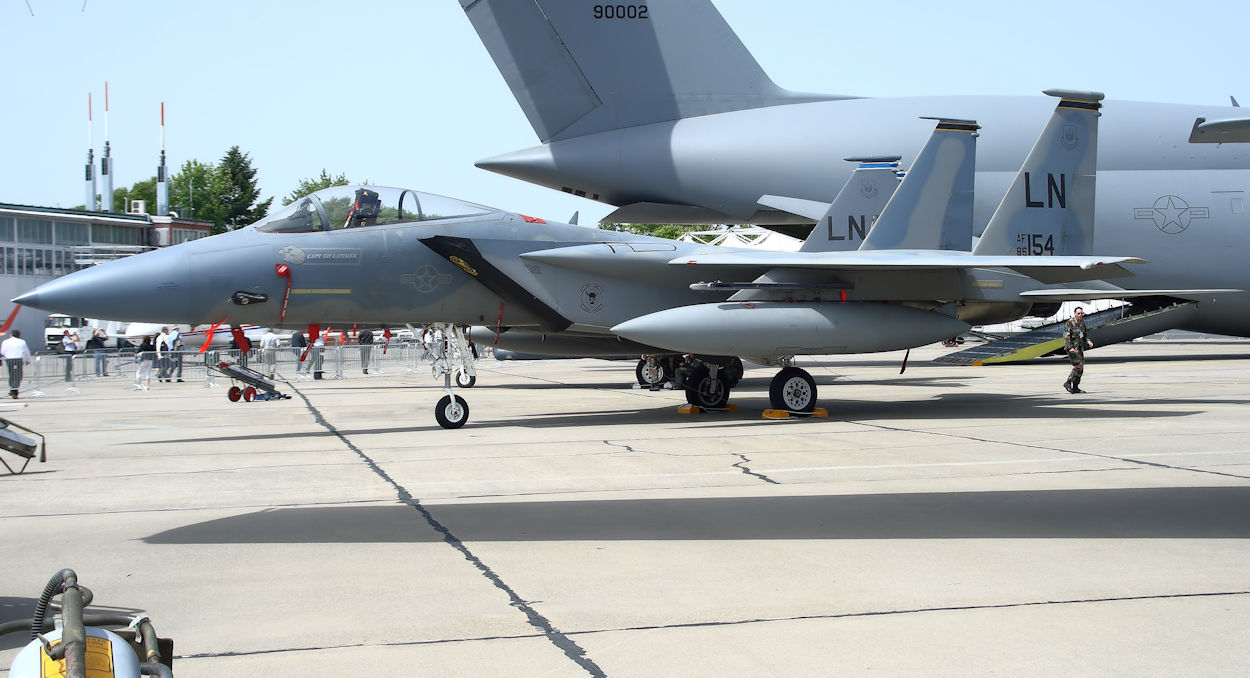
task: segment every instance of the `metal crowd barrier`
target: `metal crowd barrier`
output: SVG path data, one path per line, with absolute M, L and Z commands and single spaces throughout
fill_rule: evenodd
M 238 349 L 211 349 L 201 354 L 197 351 L 185 351 L 168 354 L 167 363 L 153 359 L 149 388 L 155 388 L 165 380 L 169 383 L 199 383 L 206 388 L 217 387 L 214 372 L 206 367 L 225 361 L 241 363 L 264 374 L 295 381 L 312 380 L 320 373 L 321 379 L 377 378 L 409 374 L 430 375 L 435 352 L 427 351 L 420 342 L 394 342 L 388 345 L 334 345 L 312 348 L 304 361 L 298 360 L 303 349 L 286 346 L 266 352 L 255 346 L 245 356 Z M 139 379 L 140 353 L 132 349 L 122 349 L 61 354 L 47 353 L 34 356 L 31 365 L 25 366 L 20 390 L 22 397 L 76 395 L 95 387 L 126 385 L 131 388 L 141 388 Z M 167 373 L 162 372 L 162 364 L 167 365 Z

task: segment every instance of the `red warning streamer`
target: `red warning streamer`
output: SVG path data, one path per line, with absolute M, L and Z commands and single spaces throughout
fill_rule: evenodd
M 222 323 L 219 322 L 210 326 L 205 333 L 206 337 L 204 344 L 200 348 L 198 352 L 200 354 L 205 353 L 208 349 L 212 342 L 214 334 L 217 329 Z
M 20 305 L 16 305 L 14 309 L 0 328 L 0 336 L 8 333 L 15 319 L 17 314 L 21 307 Z
M 286 287 L 280 313 L 280 320 L 279 324 L 283 324 L 285 320 L 285 316 L 291 288 L 291 272 L 289 266 L 283 263 L 279 263 L 275 265 L 275 273 L 280 277 L 286 279 Z

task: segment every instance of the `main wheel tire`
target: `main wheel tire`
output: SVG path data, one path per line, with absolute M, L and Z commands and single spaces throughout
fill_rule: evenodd
M 231 386 L 227 393 L 229 400 L 233 402 L 238 402 L 242 398 L 243 392 L 239 387 L 235 386 Z
M 687 384 L 686 393 L 687 400 L 690 404 L 707 409 L 719 409 L 725 407 L 729 399 L 730 390 L 726 383 L 719 375 L 714 378 L 706 367 L 700 367 L 694 374 Z
M 671 379 L 671 375 L 665 367 L 663 363 L 659 358 L 649 362 L 646 358 L 639 360 L 636 369 L 637 382 L 642 386 L 652 386 L 657 384 L 661 384 Z
M 255 387 L 249 386 L 243 390 L 242 396 L 244 401 L 249 402 L 254 402 L 257 396 L 258 391 Z
M 456 385 L 461 388 L 472 388 L 476 382 L 476 375 L 468 375 L 464 370 L 459 370 L 456 372 L 455 379 Z
M 770 403 L 774 409 L 784 410 L 794 412 L 810 412 L 814 409 L 817 396 L 817 389 L 813 378 L 805 371 L 796 367 L 785 367 L 772 380 L 769 391 Z
M 446 429 L 453 429 L 462 427 L 467 421 L 469 417 L 469 407 L 464 399 L 458 396 L 447 395 L 440 399 L 435 410 L 435 417 L 440 426 Z

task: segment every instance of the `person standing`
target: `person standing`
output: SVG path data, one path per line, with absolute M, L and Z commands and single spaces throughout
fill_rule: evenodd
M 1064 343 L 1067 354 L 1072 366 L 1068 379 L 1064 383 L 1064 387 L 1068 392 L 1073 394 L 1084 393 L 1079 387 L 1083 374 L 1084 364 L 1084 351 L 1086 347 L 1093 348 L 1093 344 L 1088 338 L 1088 332 L 1084 321 L 1083 308 L 1077 307 L 1072 318 L 1065 323 L 1064 330 Z
M 169 333 L 168 327 L 162 327 L 154 343 L 158 368 L 158 381 L 163 382 L 169 381 L 168 380 L 170 370 L 169 347 L 168 341 Z
M 23 365 L 29 365 L 31 361 L 31 355 L 28 345 L 21 337 L 20 331 L 15 329 L 10 337 L 0 343 L 0 355 L 4 360 L 8 371 L 10 394 L 12 398 L 17 399 L 21 382 L 23 377 Z
M 302 359 L 307 345 L 306 337 L 302 331 L 297 330 L 292 333 L 291 337 L 290 346 L 293 351 L 296 362 L 297 374 L 304 374 L 307 370 L 308 363 Z
M 358 342 L 360 346 L 360 356 L 362 372 L 367 375 L 370 362 L 372 348 L 374 343 L 374 336 L 371 330 L 365 329 L 360 332 L 358 336 Z
M 179 383 L 183 382 L 182 376 L 184 344 L 181 338 L 180 332 L 175 325 L 171 330 L 166 340 L 167 344 L 167 355 L 169 362 L 169 367 L 167 373 L 167 381 L 175 377 Z
M 73 382 L 73 363 L 75 355 L 80 349 L 78 333 L 65 330 L 62 341 L 62 345 L 65 363 L 65 369 L 64 380 L 67 382 Z
M 148 390 L 150 387 L 150 382 L 156 357 L 156 344 L 154 344 L 152 336 L 145 336 L 139 347 L 138 362 L 136 374 L 136 386 L 141 390 Z
M 322 379 L 322 355 L 326 337 L 329 332 L 328 328 L 323 332 L 318 334 L 313 340 L 309 361 L 311 364 L 310 368 L 314 379 L 318 380 Z
M 276 376 L 276 363 L 279 346 L 279 336 L 274 332 L 272 328 L 267 328 L 266 333 L 261 337 L 260 345 L 265 372 L 272 381 Z
M 107 331 L 102 328 L 98 328 L 93 332 L 93 336 L 87 341 L 86 348 L 90 349 L 94 358 L 94 372 L 97 377 L 104 376 L 108 376 L 107 367 L 107 357 L 106 344 L 109 337 Z

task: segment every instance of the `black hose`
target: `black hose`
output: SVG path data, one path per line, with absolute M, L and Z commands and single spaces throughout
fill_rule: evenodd
M 71 569 L 66 568 L 55 574 L 48 582 L 36 606 L 35 613 L 31 625 L 31 640 L 37 639 L 43 630 L 43 624 L 48 605 L 53 597 L 60 592 L 67 579 L 71 578 L 76 581 L 76 573 Z
M 157 676 L 160 678 L 173 678 L 172 669 L 164 664 L 151 662 L 146 662 L 139 665 L 141 675 L 146 675 Z

